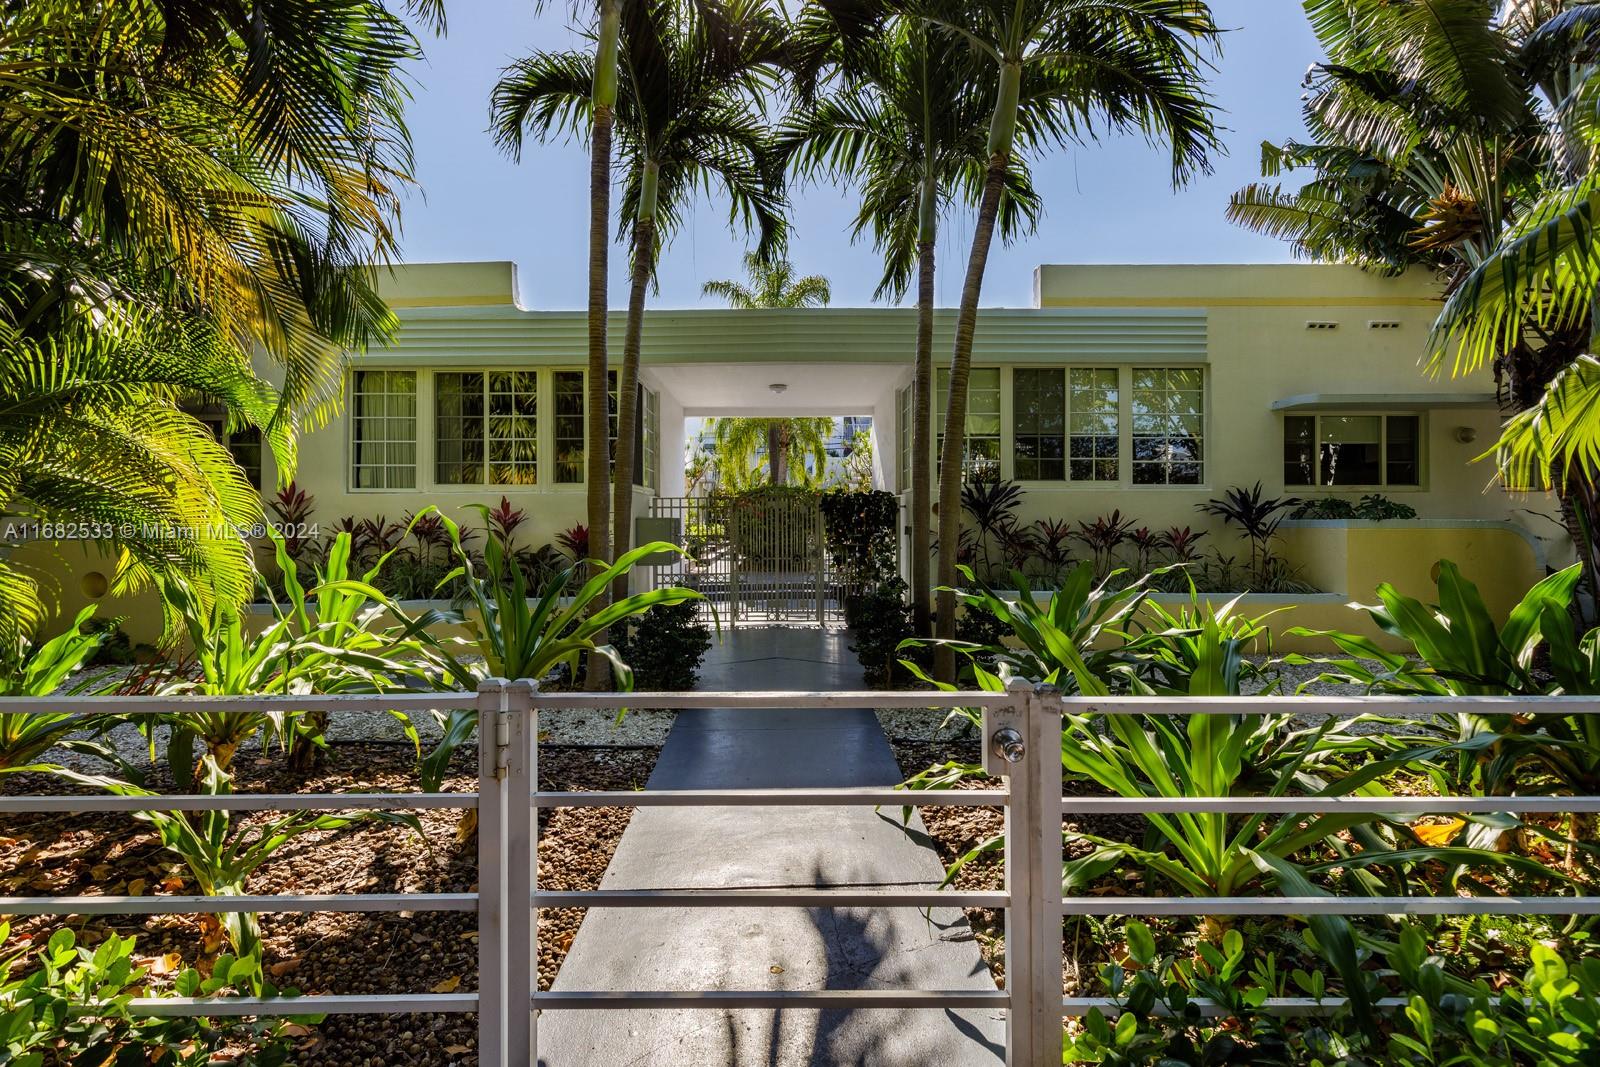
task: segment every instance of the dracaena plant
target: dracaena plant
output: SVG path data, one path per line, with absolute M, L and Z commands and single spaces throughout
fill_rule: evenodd
M 290 555 L 284 539 L 271 531 L 287 602 L 272 602 L 270 621 L 256 634 L 237 611 L 215 604 L 208 611 L 183 583 L 166 583 L 162 593 L 182 617 L 194 658 L 193 676 L 171 676 L 156 688 L 160 694 L 216 696 L 267 694 L 373 693 L 400 688 L 433 668 L 443 673 L 443 661 L 428 657 L 427 627 L 454 618 L 434 610 L 410 617 L 372 584 L 395 549 L 381 555 L 359 580 L 349 576 L 352 536 L 340 532 L 330 545 L 326 564 L 316 570 L 314 584 L 308 589 L 300 581 L 300 566 Z M 194 743 L 204 744 L 206 757 L 226 774 L 240 745 L 265 731 L 290 744 L 296 736 L 318 739 L 326 720 L 301 721 L 301 714 L 291 709 L 255 712 L 175 711 L 163 717 L 170 728 L 168 764 L 180 787 L 193 786 L 195 777 L 188 772 Z

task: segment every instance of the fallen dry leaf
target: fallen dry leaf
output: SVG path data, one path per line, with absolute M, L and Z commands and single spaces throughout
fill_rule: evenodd
M 462 976 L 456 975 L 442 980 L 433 985 L 430 991 L 434 993 L 452 993 L 457 989 L 462 980 Z

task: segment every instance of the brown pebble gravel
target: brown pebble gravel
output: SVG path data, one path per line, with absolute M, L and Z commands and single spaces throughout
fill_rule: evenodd
M 275 983 L 307 993 L 369 994 L 474 991 L 477 980 L 476 922 L 471 913 L 418 912 L 387 914 L 263 914 L 266 968 Z M 250 893 L 465 892 L 476 890 L 475 844 L 457 842 L 458 810 L 417 811 L 423 833 L 401 825 L 368 823 L 346 830 L 304 835 L 280 849 L 249 882 Z M 0 827 L 0 895 L 69 895 L 194 892 L 184 865 L 162 849 L 150 828 L 121 815 L 18 816 Z M 415 1014 L 404 1016 L 332 1016 L 299 1042 L 291 1061 L 310 1067 L 464 1067 L 477 1064 L 474 1015 Z M 302 778 L 288 773 L 278 758 L 252 758 L 237 768 L 237 792 L 414 790 L 412 752 L 401 745 L 334 745 L 325 766 Z M 632 812 L 631 807 L 540 810 L 540 885 L 552 889 L 596 889 Z M 540 788 L 559 791 L 624 790 L 642 787 L 654 764 L 657 748 L 544 745 L 539 756 Z M 146 918 L 68 918 L 82 943 L 94 944 L 110 932 L 137 937 L 136 956 L 155 962 L 175 953 L 180 967 L 207 964 L 207 937 L 217 951 L 214 921 L 204 917 L 161 916 Z M 540 909 L 539 984 L 548 989 L 582 920 L 582 909 Z M 445 791 L 476 789 L 476 752 L 463 751 L 453 760 Z M 6 793 L 69 792 L 53 777 L 17 774 L 4 783 Z M 12 933 L 42 945 L 61 920 L 49 917 L 17 920 Z

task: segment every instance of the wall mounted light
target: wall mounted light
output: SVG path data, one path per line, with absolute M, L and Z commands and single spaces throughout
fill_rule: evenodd
M 1458 443 L 1465 444 L 1473 443 L 1477 438 L 1477 432 L 1476 428 L 1468 426 L 1460 426 L 1455 429 L 1454 434 L 1455 439 Z
M 786 392 L 788 387 L 786 383 L 773 383 L 769 385 L 769 389 L 775 394 L 780 395 Z

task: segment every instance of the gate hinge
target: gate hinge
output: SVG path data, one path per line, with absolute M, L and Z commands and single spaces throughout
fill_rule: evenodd
M 495 732 L 495 765 L 497 778 L 504 778 L 509 766 L 511 741 L 510 720 L 506 715 L 502 714 L 496 717 Z

